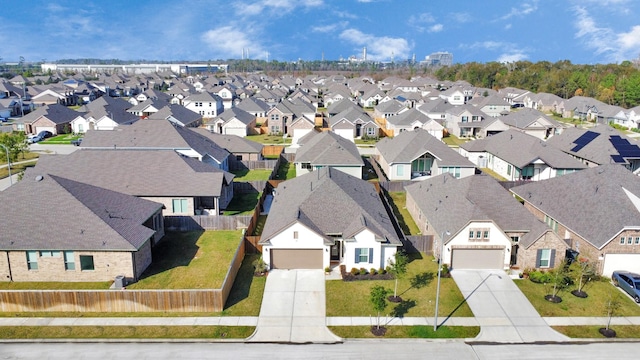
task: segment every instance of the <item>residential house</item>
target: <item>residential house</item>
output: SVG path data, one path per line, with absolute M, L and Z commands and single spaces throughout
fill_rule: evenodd
M 271 269 L 319 269 L 343 265 L 348 269 L 356 268 L 377 269 L 386 268 L 394 258 L 397 250 L 402 244 L 393 226 L 393 220 L 387 212 L 378 193 L 373 184 L 349 175 L 341 171 L 327 167 L 281 183 L 276 188 L 273 202 L 259 244 L 263 246 L 263 259 Z
M 483 129 L 490 123 L 488 122 L 482 122 L 489 117 L 479 109 L 469 104 L 451 107 L 445 111 L 446 117 L 446 128 L 449 133 L 458 137 L 477 137 L 481 135 Z
M 499 117 L 507 115 L 510 113 L 510 104 L 504 100 L 501 96 L 495 94 L 490 96 L 484 97 L 474 97 L 469 103 L 475 106 L 479 109 L 484 113 L 491 117 Z
M 201 135 L 206 137 L 215 143 L 215 144 L 231 153 L 229 157 L 229 166 L 230 170 L 241 169 L 246 169 L 246 165 L 243 165 L 243 161 L 257 161 L 264 160 L 262 153 L 263 144 L 249 140 L 247 138 L 234 135 L 227 135 L 215 133 L 210 131 L 205 128 L 191 128 L 191 130 Z
M 535 137 L 516 130 L 509 130 L 489 137 L 468 142 L 460 145 L 460 154 L 474 163 L 480 168 L 487 168 L 505 179 L 510 181 L 521 180 L 539 181 L 571 173 L 588 167 L 571 156 Z
M 529 108 L 522 108 L 521 110 L 513 112 L 506 116 L 499 118 L 503 123 L 509 126 L 509 128 L 523 132 L 543 140 L 561 133 L 565 127 L 565 126 L 538 110 Z
M 55 135 L 72 132 L 70 124 L 72 120 L 76 118 L 80 113 L 65 106 L 58 104 L 53 104 L 51 105 L 46 105 L 38 108 L 34 111 L 24 116 L 22 120 L 25 126 L 25 132 L 27 133 L 36 134 L 42 131 L 48 131 Z
M 554 94 L 546 93 L 528 93 L 524 99 L 524 107 L 538 110 L 545 113 L 558 113 L 558 106 L 564 99 Z
M 640 172 L 640 142 L 607 125 L 599 125 L 586 129 L 575 127 L 571 127 L 564 130 L 562 134 L 551 137 L 545 142 L 550 145 L 557 148 L 581 161 L 587 166 L 592 167 L 605 164 L 614 163 L 621 165 L 636 173 Z
M 160 120 L 147 119 L 139 121 L 129 126 L 112 131 L 89 131 L 85 134 L 81 149 L 123 150 L 158 150 L 176 152 L 183 156 L 192 158 L 211 165 L 221 170 L 228 171 L 229 152 L 205 137 L 167 120 Z
M 385 173 L 389 180 L 402 180 L 423 179 L 427 177 L 449 172 L 457 179 L 475 174 L 475 165 L 422 128 L 411 131 L 406 131 L 393 138 L 384 138 L 376 144 L 376 158 L 381 168 Z
M 121 125 L 129 125 L 139 120 L 139 117 L 127 111 L 131 107 L 130 103 L 119 98 L 113 98 L 105 96 L 97 99 L 85 105 L 80 110 L 84 113 L 79 115 L 70 122 L 72 132 L 76 134 L 82 134 L 89 130 L 112 130 Z
M 217 95 L 205 91 L 205 92 L 190 94 L 182 100 L 182 105 L 188 109 L 200 115 L 204 118 L 214 118 L 224 111 L 223 100 Z
M 561 114 L 563 118 L 574 118 L 586 121 L 594 121 L 598 119 L 598 115 L 600 112 L 606 105 L 600 101 L 589 97 L 575 96 L 569 99 L 563 100 L 558 104 L 557 112 Z
M 302 145 L 297 151 L 294 163 L 296 170 L 296 176 L 300 176 L 326 167 L 330 167 L 348 174 L 357 178 L 362 178 L 362 174 L 364 163 L 355 144 L 341 136 L 331 131 L 325 131 L 319 133 L 313 132 L 306 136 Z
M 145 101 L 131 107 L 126 111 L 143 119 L 146 118 L 155 113 L 165 106 L 169 104 L 166 100 L 149 98 Z
M 440 98 L 445 100 L 450 104 L 455 106 L 464 105 L 467 101 L 465 94 L 461 88 L 457 87 L 453 87 L 449 89 L 441 92 L 439 95 Z
M 379 127 L 371 117 L 365 112 L 354 104 L 354 107 L 347 107 L 347 109 L 329 118 L 329 126 L 333 132 L 343 137 L 352 141 L 356 138 L 377 138 L 379 135 Z
M 524 102 L 527 95 L 531 92 L 526 90 L 510 87 L 506 87 L 498 91 L 500 96 L 511 105 L 512 108 L 524 107 Z
M 388 118 L 386 122 L 387 136 L 396 136 L 402 132 L 417 129 L 423 129 L 428 131 L 433 136 L 440 140 L 442 139 L 444 127 L 438 122 L 432 119 L 423 113 L 413 108 L 402 112 L 395 116 Z
M 618 270 L 640 272 L 640 178 L 623 167 L 613 164 L 606 164 L 557 178 L 515 187 L 510 190 L 522 199 L 525 207 L 539 219 L 545 221 L 574 251 L 596 263 L 598 271 L 602 276 L 610 276 L 613 271 Z
M 530 213 L 506 190 L 494 179 L 487 175 L 475 175 L 460 179 L 454 178 L 449 172 L 421 182 L 416 182 L 406 186 L 407 209 L 411 215 L 422 234 L 431 236 L 435 239 L 433 249 L 434 256 L 452 269 L 506 269 L 513 265 L 522 268 L 552 268 L 563 259 L 568 245 L 563 241 L 543 222 Z M 550 253 L 550 258 L 541 259 L 543 254 Z
M 239 102 L 236 106 L 237 109 L 243 110 L 251 114 L 255 117 L 256 121 L 256 125 L 259 124 L 261 125 L 267 122 L 267 113 L 270 108 L 268 104 L 261 100 L 254 97 L 250 97 Z
M 294 121 L 299 120 L 303 120 L 296 127 L 307 132 L 309 128 L 313 128 L 315 125 L 315 117 L 316 111 L 312 104 L 306 102 L 301 100 L 292 101 L 288 100 L 283 100 L 267 112 L 267 130 L 269 134 L 281 134 L 295 137 L 294 129 L 290 129 Z
M 174 151 L 132 149 L 108 150 L 84 149 L 65 156 L 40 156 L 36 167 L 28 170 L 40 174 L 48 174 L 57 176 L 157 202 L 164 205 L 163 216 L 189 216 L 199 214 L 216 215 L 227 206 L 233 196 L 233 175 L 207 163 L 181 155 Z M 105 131 L 95 131 L 87 133 L 105 133 Z
M 118 192 L 38 171 L 30 171 L 15 185 L 0 193 L 0 226 L 3 230 L 0 234 L 0 280 L 10 282 L 36 281 L 41 282 L 86 282 L 111 281 L 118 275 L 136 281 L 152 261 L 152 248 L 164 235 L 162 204 Z M 33 206 L 41 203 L 44 198 L 54 206 Z M 31 222 L 30 226 L 23 226 L 27 214 Z
M 221 134 L 234 135 L 241 137 L 258 133 L 256 132 L 256 117 L 253 115 L 239 108 L 233 108 L 225 111 L 205 124 L 206 128 L 213 132 Z

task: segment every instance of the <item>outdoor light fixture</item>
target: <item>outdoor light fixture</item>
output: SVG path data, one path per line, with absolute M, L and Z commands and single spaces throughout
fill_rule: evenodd
M 442 260 L 444 248 L 444 240 L 445 235 L 448 236 L 452 234 L 447 230 L 442 232 L 440 240 L 440 248 L 438 264 L 437 284 L 436 299 L 435 307 L 434 324 L 434 331 L 437 331 L 438 323 L 439 296 L 440 288 L 440 284 L 442 264 Z

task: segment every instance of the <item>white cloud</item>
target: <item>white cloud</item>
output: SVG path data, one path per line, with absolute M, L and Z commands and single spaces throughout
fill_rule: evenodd
M 346 29 L 340 34 L 339 38 L 360 47 L 367 47 L 367 55 L 368 59 L 380 61 L 387 61 L 392 58 L 399 59 L 406 59 L 409 57 L 410 47 L 406 39 L 402 38 L 382 37 L 378 37 L 370 34 L 366 34 L 356 29 Z
M 332 24 L 315 26 L 311 27 L 311 30 L 314 32 L 323 33 L 327 33 L 332 32 L 338 29 L 346 27 L 349 23 L 345 21 L 341 22 Z
M 527 55 L 521 52 L 515 51 L 517 52 L 507 53 L 502 54 L 498 57 L 497 61 L 502 63 L 506 63 L 519 61 L 524 60 L 528 57 Z
M 201 35 L 201 39 L 208 47 L 212 51 L 211 58 L 240 58 L 246 48 L 249 50 L 249 56 L 252 57 L 252 54 L 261 54 L 265 52 L 263 46 L 255 40 L 251 38 L 251 34 L 243 32 L 234 26 L 230 25 L 212 29 L 207 31 Z
M 624 53 L 631 51 L 637 51 L 640 47 L 640 25 L 635 25 L 629 32 L 617 34 L 617 41 L 620 46 L 620 50 Z
M 443 30 L 443 25 L 441 24 L 436 24 L 430 27 L 429 28 L 428 32 L 432 33 L 439 32 Z
M 428 28 L 428 25 L 434 23 L 436 20 L 434 16 L 430 13 L 422 13 L 410 16 L 408 20 L 408 24 L 414 28 L 419 32 L 429 31 L 432 26 Z M 436 32 L 438 31 L 440 30 L 436 30 Z
M 259 0 L 249 4 L 241 2 L 234 5 L 236 12 L 241 15 L 253 16 L 262 14 L 266 11 L 270 11 L 274 14 L 286 14 L 291 12 L 298 8 L 307 8 L 318 7 L 324 5 L 324 0 Z
M 509 19 L 513 17 L 523 17 L 532 13 L 536 11 L 538 7 L 537 6 L 538 1 L 535 0 L 531 3 L 526 3 L 522 4 L 517 8 L 511 8 L 510 12 L 503 16 L 498 19 L 500 20 L 505 20 Z
M 577 29 L 576 38 L 583 40 L 584 45 L 593 50 L 596 55 L 605 55 L 608 61 L 617 61 L 621 60 L 622 53 L 617 44 L 617 35 L 609 28 L 599 27 L 594 19 L 590 15 L 586 9 L 582 7 L 575 7 L 576 19 L 574 24 Z
M 455 21 L 459 23 L 466 23 L 471 21 L 472 17 L 469 13 L 461 12 L 457 13 L 451 13 L 450 15 L 454 20 Z

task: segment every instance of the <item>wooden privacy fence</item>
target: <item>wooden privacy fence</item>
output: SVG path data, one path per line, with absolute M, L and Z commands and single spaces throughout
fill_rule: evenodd
M 407 235 L 406 240 L 403 245 L 404 245 L 406 251 L 410 253 L 414 252 L 431 253 L 433 250 L 433 236 L 429 235 Z
M 389 192 L 403 192 L 405 191 L 404 186 L 413 183 L 410 181 L 380 181 L 380 186 Z
M 234 193 L 252 193 L 263 192 L 264 189 L 267 182 L 266 180 L 256 180 L 252 181 L 238 182 L 233 182 L 233 189 Z
M 262 149 L 262 155 L 266 157 L 271 156 L 276 156 L 280 154 L 284 151 L 285 146 L 279 145 L 264 145 Z
M 236 230 L 242 228 L 247 228 L 252 217 L 251 215 L 218 216 L 202 215 L 194 215 L 192 216 L 168 216 L 164 217 L 164 222 L 166 230 L 177 231 L 212 230 Z
M 169 312 L 173 313 L 190 312 L 219 312 L 223 309 L 245 255 L 245 241 L 240 241 L 220 289 L 182 290 L 10 290 L 0 291 L 0 312 Z
M 267 169 L 269 170 L 274 168 L 277 164 L 277 160 L 253 160 L 251 161 L 245 160 L 241 161 L 229 162 L 230 170 L 242 170 L 247 169 L 251 170 L 260 169 Z

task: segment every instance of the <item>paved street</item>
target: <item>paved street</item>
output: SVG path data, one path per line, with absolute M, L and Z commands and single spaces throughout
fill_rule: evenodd
M 637 359 L 638 343 L 629 342 L 580 344 L 500 345 L 470 345 L 460 341 L 448 341 L 410 340 L 399 339 L 386 341 L 372 340 L 347 341 L 342 344 L 325 345 L 321 344 L 296 345 L 193 342 L 180 343 L 171 341 L 130 343 L 126 342 L 96 343 L 68 343 L 64 342 L 54 343 L 4 343 L 0 348 L 0 359 L 50 359 L 54 360 L 85 359 L 124 360 L 128 359 L 143 360 L 178 359 L 182 360 L 193 359 L 260 359 L 302 359 L 309 360 L 322 359 L 343 360 L 366 359 L 407 359 L 454 360 L 498 360 L 591 359 L 614 359 L 618 360 Z

